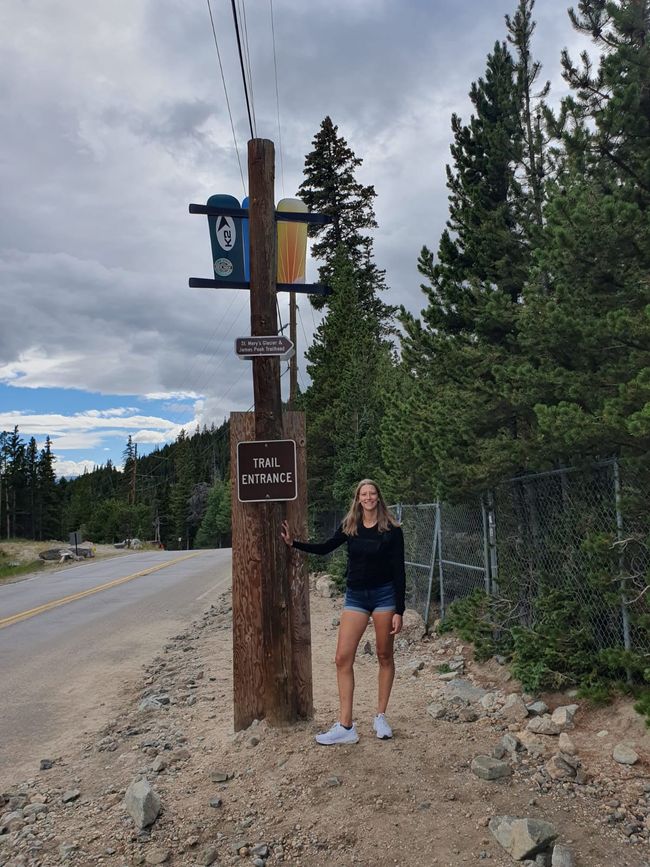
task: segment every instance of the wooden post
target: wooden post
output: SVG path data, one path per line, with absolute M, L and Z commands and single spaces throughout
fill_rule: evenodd
M 285 546 L 280 537 L 281 524 L 284 517 L 283 503 L 255 503 L 260 536 L 259 554 L 262 568 L 261 587 L 264 715 L 272 723 L 295 722 L 297 712 L 293 684 L 289 578 Z M 276 233 L 274 191 L 274 145 L 270 140 L 254 139 L 248 142 L 249 194 L 251 331 L 253 336 L 277 334 L 276 269 Z M 282 409 L 280 385 L 280 363 L 278 357 L 260 357 L 252 360 L 255 409 L 255 438 L 259 440 L 282 439 Z
M 297 305 L 295 293 L 290 293 L 289 320 L 290 331 L 289 338 L 294 346 L 294 355 L 289 359 L 290 370 L 289 375 L 290 379 L 289 400 L 289 406 L 290 410 L 295 410 L 298 388 L 298 368 L 297 363 L 298 359 L 297 348 Z

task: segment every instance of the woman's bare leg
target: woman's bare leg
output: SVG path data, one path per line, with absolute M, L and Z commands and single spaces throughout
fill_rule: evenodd
M 337 669 L 337 678 L 340 707 L 340 723 L 346 726 L 352 726 L 352 717 L 354 686 L 354 677 L 353 666 L 357 648 L 360 640 L 368 624 L 369 615 L 358 611 L 344 610 L 341 615 L 338 636 L 335 661 Z
M 390 696 L 395 674 L 395 670 L 393 650 L 394 636 L 390 635 L 394 611 L 374 612 L 372 616 L 375 630 L 376 644 L 376 650 L 379 664 L 378 683 L 378 696 L 377 713 L 383 714 L 386 710 Z

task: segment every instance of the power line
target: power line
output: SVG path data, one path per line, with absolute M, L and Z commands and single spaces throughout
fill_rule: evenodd
M 245 52 L 248 81 L 250 93 L 251 105 L 253 121 L 253 126 L 257 135 L 257 130 L 254 94 L 252 70 L 248 37 L 245 0 L 238 0 L 241 10 L 241 15 L 243 22 L 243 40 Z
M 285 194 L 284 171 L 283 161 L 282 142 L 280 116 L 280 104 L 279 97 L 278 74 L 276 50 L 275 30 L 274 23 L 273 0 L 269 0 L 270 4 L 270 11 L 273 51 L 275 82 L 277 116 L 278 134 L 278 146 L 280 158 L 281 176 L 281 183 L 284 197 Z
M 246 102 L 251 138 L 255 138 L 248 91 L 241 40 L 235 0 L 231 0 L 231 4 L 235 29 L 237 41 L 243 85 Z
M 214 41 L 224 90 L 225 98 L 231 126 L 239 168 L 244 194 L 246 194 L 246 187 L 239 151 L 229 99 L 225 79 L 218 43 L 214 21 L 210 3 L 210 0 L 207 0 L 207 4 L 210 18 Z

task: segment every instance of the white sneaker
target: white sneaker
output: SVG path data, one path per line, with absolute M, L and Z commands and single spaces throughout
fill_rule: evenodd
M 358 742 L 359 739 L 354 722 L 350 729 L 345 728 L 340 722 L 336 722 L 329 731 L 321 733 L 315 736 L 315 740 L 322 745 L 347 744 L 353 744 Z
M 386 719 L 385 714 L 378 714 L 374 717 L 373 724 L 373 728 L 376 733 L 378 739 L 390 739 L 393 735 L 392 730 Z

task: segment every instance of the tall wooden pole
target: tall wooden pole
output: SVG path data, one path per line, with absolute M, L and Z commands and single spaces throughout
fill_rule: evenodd
M 289 410 L 296 410 L 296 403 L 298 387 L 298 371 L 297 362 L 298 358 L 297 349 L 297 305 L 295 293 L 291 291 L 290 296 L 289 320 L 290 332 L 289 337 L 294 347 L 294 354 L 289 360 L 290 369 L 289 373 L 290 379 L 289 402 Z
M 262 684 L 266 716 L 271 723 L 293 722 L 296 718 L 295 698 L 293 689 L 290 602 L 290 591 L 286 552 L 279 533 L 285 510 L 282 503 L 260 503 L 255 506 L 259 511 L 261 542 L 259 553 L 262 565 L 261 591 L 263 663 Z M 274 191 L 274 144 L 269 140 L 253 139 L 248 141 L 251 333 L 255 336 L 277 334 L 276 271 L 276 233 Z M 280 385 L 280 363 L 278 357 L 260 357 L 253 360 L 253 377 L 255 412 L 255 437 L 259 440 L 276 440 L 282 438 L 282 409 Z

